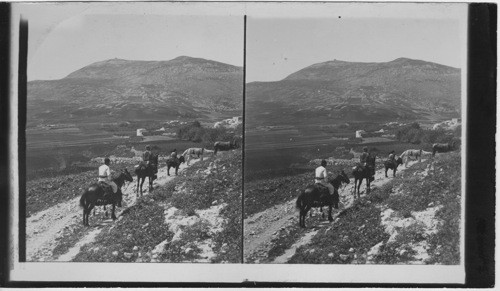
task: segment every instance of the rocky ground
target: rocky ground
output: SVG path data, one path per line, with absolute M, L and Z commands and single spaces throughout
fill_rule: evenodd
M 95 227 L 91 229 L 84 229 L 81 227 L 82 221 L 82 209 L 79 205 L 80 196 L 67 201 L 59 203 L 49 208 L 34 214 L 27 218 L 26 225 L 26 239 L 27 261 L 70 261 L 78 251 L 81 245 L 91 242 L 103 227 L 111 223 L 112 220 L 104 217 L 102 207 L 96 207 L 97 216 L 92 217 L 90 221 Z M 120 215 L 129 207 L 135 204 L 138 196 L 136 192 L 136 176 L 133 181 L 122 186 L 123 198 L 122 208 L 117 208 L 116 215 L 120 220 Z M 176 177 L 174 176 L 167 176 L 167 169 L 164 167 L 159 169 L 158 174 L 158 179 L 154 181 L 153 188 L 157 188 L 162 186 Z M 58 245 L 60 248 L 61 240 L 66 242 L 70 241 L 69 245 L 64 248 L 66 251 L 61 254 L 57 252 Z M 187 167 L 186 164 L 181 164 L 179 171 L 183 171 Z M 147 179 L 143 186 L 146 194 L 148 186 Z M 191 160 L 192 165 L 199 160 Z M 110 208 L 108 205 L 108 214 Z
M 293 199 L 252 215 L 244 220 L 244 258 L 246 263 L 285 263 L 295 254 L 295 250 L 302 246 L 307 245 L 319 230 L 331 227 L 333 224 L 322 218 L 316 210 L 314 216 L 306 218 L 306 229 L 300 229 L 298 226 L 298 211 L 295 206 L 295 199 Z M 337 216 L 342 211 L 350 208 L 355 200 L 353 193 L 354 188 L 353 179 L 351 179 L 351 183 L 343 186 L 339 189 L 339 193 L 341 202 L 338 210 L 333 210 L 334 225 L 338 220 Z M 392 179 L 392 172 L 387 179 L 383 169 L 376 170 L 375 179 L 371 184 L 371 189 L 374 190 L 381 187 Z M 385 220 L 388 229 L 394 229 L 393 224 L 401 222 Z M 366 184 L 361 185 L 361 193 L 363 198 L 366 191 Z M 348 165 L 350 161 L 331 161 L 336 163 Z M 284 247 L 278 244 L 283 244 L 283 239 L 287 240 Z M 405 168 L 400 166 L 398 170 L 403 172 Z M 409 162 L 410 167 L 417 161 Z

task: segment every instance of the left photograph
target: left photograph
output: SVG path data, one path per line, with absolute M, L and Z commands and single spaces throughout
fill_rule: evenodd
M 27 92 L 25 114 L 27 127 L 18 129 L 26 138 L 26 171 L 19 176 L 26 181 L 25 196 L 18 201 L 25 204 L 25 242 L 27 262 L 124 262 L 167 263 L 240 263 L 242 259 L 242 147 L 244 20 L 243 16 L 205 15 L 163 15 L 146 4 L 105 3 L 21 4 L 15 5 L 28 25 Z

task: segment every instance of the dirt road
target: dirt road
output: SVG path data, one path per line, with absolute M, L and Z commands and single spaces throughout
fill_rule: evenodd
M 294 225 L 298 224 L 298 211 L 295 207 L 295 199 L 275 206 L 255 214 L 244 220 L 244 256 L 245 262 L 264 262 L 268 257 L 268 253 L 273 243 L 271 243 L 277 232 L 285 230 L 290 228 Z M 319 228 L 332 226 L 326 221 L 316 225 L 308 225 L 308 227 L 290 248 L 286 250 L 284 254 L 276 258 L 272 263 L 286 263 L 289 258 L 294 254 L 297 248 L 308 243 L 317 232 Z M 354 181 L 352 178 L 350 184 L 343 186 L 339 189 L 340 203 L 339 210 L 333 210 L 333 218 L 335 219 L 342 209 L 348 208 L 354 203 Z M 392 171 L 388 172 L 388 178 L 385 177 L 385 170 L 382 169 L 375 172 L 375 179 L 371 184 L 372 190 L 383 185 L 392 179 Z M 360 190 L 362 196 L 366 191 L 366 185 L 364 180 Z M 404 166 L 399 166 L 398 172 L 406 170 Z M 409 163 L 408 167 L 411 167 L 415 161 Z
M 85 235 L 77 240 L 72 248 L 67 252 L 54 259 L 54 250 L 57 245 L 57 239 L 60 238 L 65 230 L 73 230 L 82 223 L 82 209 L 79 205 L 80 196 L 73 199 L 60 203 L 52 207 L 35 214 L 28 218 L 26 222 L 26 261 L 70 261 L 78 252 L 81 245 L 91 242 L 94 238 L 106 224 L 112 223 L 112 219 L 101 220 L 98 225 L 85 230 Z M 135 204 L 137 197 L 135 190 L 138 178 L 134 177 L 134 181 L 126 184 L 122 187 L 123 197 L 122 208 L 117 208 L 116 215 L 118 218 L 125 209 Z M 175 177 L 171 168 L 170 172 L 171 176 L 167 176 L 167 167 L 159 168 L 158 175 L 158 179 L 154 181 L 153 188 L 157 188 L 164 185 Z M 147 178 L 143 186 L 144 195 L 148 193 L 148 184 Z M 179 172 L 186 168 L 186 164 L 180 164 Z M 190 162 L 191 165 L 199 160 L 193 158 Z

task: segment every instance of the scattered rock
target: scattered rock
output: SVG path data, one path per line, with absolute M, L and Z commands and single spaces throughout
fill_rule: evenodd
M 186 248 L 184 252 L 185 254 L 189 254 L 192 250 L 193 249 L 189 247 L 187 248 Z
M 138 246 L 134 246 L 133 249 L 133 251 L 137 251 L 139 249 Z
M 338 257 L 340 257 L 342 261 L 346 261 L 349 257 L 350 256 L 342 254 Z
M 350 248 L 349 251 L 351 253 L 355 251 L 353 248 Z
M 328 256 L 329 257 L 331 258 L 335 255 L 333 253 L 329 253 Z
M 113 253 L 112 251 L 112 255 L 116 257 L 117 255 L 118 257 L 118 251 L 114 251 Z
M 130 259 L 133 255 L 133 253 L 124 252 L 124 257 L 128 259 Z

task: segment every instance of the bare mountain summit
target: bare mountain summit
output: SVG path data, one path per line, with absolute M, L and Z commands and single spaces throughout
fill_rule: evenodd
M 296 117 L 307 118 L 316 118 L 320 116 L 347 121 L 372 121 L 402 119 L 433 119 L 459 115 L 461 102 L 460 69 L 429 62 L 404 58 L 400 58 L 390 62 L 374 63 L 348 62 L 335 60 L 312 65 L 296 72 L 278 82 L 254 82 L 247 84 L 247 93 L 246 97 L 248 111 L 259 115 L 263 118 L 277 118 L 277 116 L 290 116 L 284 123 L 301 121 Z
M 63 118 L 74 119 L 87 117 L 106 116 L 127 119 L 151 119 L 169 116 L 188 116 L 197 117 L 204 112 L 220 112 L 236 110 L 241 110 L 242 104 L 243 76 L 243 68 L 205 59 L 182 56 L 168 61 L 135 61 L 119 59 L 112 59 L 94 63 L 80 69 L 59 80 L 45 81 L 32 81 L 28 83 L 28 118 L 43 119 Z

